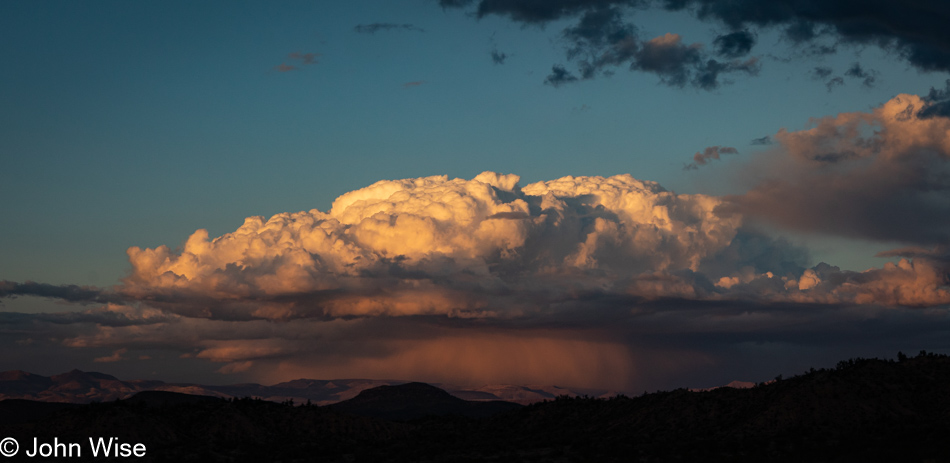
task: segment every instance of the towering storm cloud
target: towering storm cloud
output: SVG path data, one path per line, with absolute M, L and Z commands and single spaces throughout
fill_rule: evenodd
M 166 246 L 150 249 L 131 248 L 128 252 L 133 271 L 121 291 L 186 315 L 216 318 L 267 318 L 439 314 L 467 317 L 494 316 L 541 307 L 528 307 L 579 292 L 604 289 L 646 296 L 681 294 L 696 296 L 696 288 L 675 275 L 696 273 L 704 261 L 717 255 L 732 243 L 741 222 L 737 216 L 721 218 L 713 212 L 722 201 L 704 195 L 677 195 L 652 182 L 639 181 L 628 175 L 609 177 L 570 177 L 518 187 L 519 177 L 486 172 L 471 180 L 449 179 L 444 176 L 379 182 L 338 197 L 329 212 L 311 211 L 248 218 L 237 231 L 210 240 L 206 230 L 195 231 L 178 254 Z
M 177 253 L 166 246 L 128 249 L 132 272 L 117 291 L 127 297 L 188 317 L 234 320 L 436 315 L 463 318 L 545 317 L 553 307 L 590 298 L 616 298 L 626 303 L 671 298 L 694 300 L 737 300 L 831 304 L 847 303 L 907 306 L 930 306 L 949 303 L 946 261 L 920 252 L 896 264 L 857 273 L 824 264 L 808 268 L 805 251 L 743 225 L 745 216 L 822 231 L 935 245 L 943 242 L 946 225 L 939 218 L 917 217 L 922 211 L 947 206 L 928 193 L 942 190 L 940 170 L 946 150 L 946 119 L 920 119 L 915 111 L 926 106 L 921 99 L 904 94 L 870 114 L 848 114 L 820 121 L 816 128 L 795 132 L 780 131 L 775 137 L 798 171 L 791 171 L 782 163 L 783 180 L 769 179 L 745 195 L 725 198 L 678 194 L 626 174 L 610 177 L 568 177 L 519 186 L 519 176 L 486 172 L 468 181 L 444 176 L 382 181 L 339 197 L 327 213 L 316 210 L 249 218 L 234 232 L 212 239 L 205 230 L 196 230 Z M 863 125 L 877 123 L 884 129 L 862 130 Z M 895 228 L 887 218 L 906 221 Z
M 735 198 L 677 194 L 631 176 L 567 177 L 520 186 L 518 175 L 485 172 L 470 180 L 440 176 L 384 181 L 341 195 L 327 212 L 315 210 L 248 218 L 236 231 L 214 238 L 199 229 L 179 248 L 128 249 L 132 272 L 117 288 L 104 289 L 3 282 L 0 296 L 36 296 L 107 305 L 78 312 L 33 314 L 0 313 L 0 327 L 16 335 L 7 340 L 35 350 L 51 345 L 88 355 L 90 361 L 115 363 L 170 352 L 180 361 L 211 362 L 221 374 L 244 374 L 266 383 L 303 377 L 401 377 L 468 384 L 501 383 L 555 383 L 631 390 L 710 373 L 726 355 L 755 358 L 749 343 L 854 337 L 848 343 L 897 343 L 906 332 L 928 333 L 947 324 L 940 312 L 919 312 L 920 308 L 950 305 L 949 262 L 945 248 L 908 247 L 885 254 L 900 261 L 863 272 L 846 271 L 824 263 L 809 267 L 806 250 L 747 226 L 739 209 L 761 216 L 751 196 Z M 775 138 L 802 163 L 845 162 L 814 154 L 815 132 L 781 132 Z M 878 338 L 840 329 L 870 320 L 889 325 Z M 938 133 L 928 129 L 897 140 L 919 147 L 922 134 Z M 874 115 L 844 116 L 820 124 L 873 119 Z M 942 123 L 909 115 L 906 124 Z M 873 152 L 899 154 L 883 142 Z M 902 105 L 922 100 L 901 96 Z

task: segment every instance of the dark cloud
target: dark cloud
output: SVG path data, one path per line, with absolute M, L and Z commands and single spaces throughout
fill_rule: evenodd
M 721 74 L 726 74 L 740 72 L 753 76 L 758 74 L 760 66 L 757 58 L 750 58 L 749 60 L 743 61 L 720 62 L 713 59 L 708 60 L 702 65 L 696 68 L 694 78 L 692 82 L 696 87 L 706 90 L 714 90 L 720 86 L 720 82 L 719 78 Z
M 800 44 L 811 41 L 819 35 L 814 24 L 805 20 L 792 20 L 784 29 L 784 36 L 796 44 Z
M 741 72 L 751 75 L 757 74 L 759 70 L 758 60 L 754 58 L 744 61 L 735 60 L 727 62 L 721 62 L 714 59 L 707 59 L 700 44 L 685 45 L 678 34 L 667 34 L 641 43 L 639 49 L 632 55 L 631 69 L 652 73 L 660 77 L 661 83 L 675 87 L 683 87 L 688 84 L 706 90 L 713 90 L 721 86 L 720 75 Z
M 497 65 L 503 65 L 509 56 L 505 53 L 500 51 L 496 48 L 493 48 L 490 53 L 493 63 Z
M 60 299 L 71 302 L 80 303 L 98 303 L 121 302 L 122 298 L 118 295 L 95 287 L 71 285 L 54 285 L 43 283 L 29 282 L 19 283 L 5 280 L 0 282 L 0 298 L 20 296 L 31 296 Z
M 532 0 L 480 0 L 476 2 L 472 0 L 439 0 L 442 7 L 465 7 L 477 2 L 476 14 L 479 18 L 490 15 L 506 16 L 517 22 L 532 24 L 541 24 L 560 19 L 573 17 L 594 10 L 601 10 L 625 6 L 634 6 L 645 2 L 634 0 L 548 0 L 544 1 Z
M 927 106 L 918 112 L 918 117 L 922 118 L 941 117 L 945 117 L 950 118 L 950 101 L 938 101 Z
M 826 81 L 825 80 L 833 74 L 833 70 L 830 67 L 818 66 L 813 69 L 810 73 L 813 79 L 825 81 L 825 85 L 829 93 L 837 87 L 841 86 L 845 84 L 844 78 L 840 76 L 836 76 Z M 872 79 L 871 77 L 873 84 L 873 76 Z
M 372 23 L 370 24 L 360 24 L 354 27 L 355 32 L 363 34 L 374 34 L 381 31 L 385 32 L 388 31 L 412 31 L 425 32 L 424 29 L 418 27 L 411 24 L 378 23 Z
M 718 57 L 732 59 L 747 55 L 754 48 L 757 29 L 780 28 L 792 46 L 808 55 L 835 54 L 838 43 L 877 46 L 896 53 L 917 68 L 926 71 L 950 71 L 950 37 L 945 32 L 945 25 L 950 22 L 950 3 L 939 0 L 913 0 L 899 5 L 887 0 L 854 3 L 849 0 L 781 0 L 765 2 L 758 0 L 739 0 L 726 2 L 715 0 L 440 0 L 442 8 L 474 8 L 475 17 L 498 15 L 526 25 L 543 25 L 560 19 L 576 21 L 562 32 L 568 59 L 576 64 L 581 79 L 590 79 L 599 74 L 611 74 L 614 68 L 628 63 L 631 69 L 657 74 L 664 84 L 680 87 L 690 84 L 709 91 L 719 87 L 718 75 L 729 72 L 743 72 L 753 76 L 758 67 L 736 62 L 723 63 L 709 58 L 698 44 L 659 48 L 652 40 L 642 41 L 637 36 L 637 27 L 624 17 L 635 15 L 637 8 L 656 6 L 672 11 L 689 10 L 702 20 L 715 21 L 728 27 L 729 32 L 719 35 L 712 43 Z M 858 67 L 849 77 L 861 78 L 866 86 L 873 86 L 876 74 Z M 844 82 L 836 78 L 825 83 L 832 89 Z
M 475 0 L 439 0 L 439 4 L 444 8 L 452 7 L 456 8 L 463 7 L 470 5 Z
M 624 18 L 630 7 L 644 5 L 648 2 L 599 0 L 558 0 L 546 2 L 526 1 L 499 1 L 489 0 L 470 2 L 453 0 L 441 2 L 442 7 L 463 7 L 477 3 L 476 16 L 500 15 L 525 24 L 542 24 L 559 19 L 576 18 L 576 22 L 564 29 L 561 34 L 567 59 L 577 65 L 577 76 L 559 64 L 544 82 L 555 87 L 568 82 L 613 74 L 618 67 L 626 66 L 633 70 L 656 74 L 663 84 L 676 87 L 691 85 L 704 90 L 714 90 L 722 84 L 721 75 L 733 73 L 757 74 L 759 67 L 757 60 L 734 61 L 722 61 L 711 59 L 700 44 L 685 45 L 677 34 L 668 34 L 648 40 L 641 40 L 636 26 Z M 754 44 L 755 36 L 751 31 L 738 31 L 721 36 L 717 44 L 721 57 L 734 58 L 748 54 Z
M 597 73 L 606 71 L 631 60 L 640 47 L 634 25 L 624 22 L 620 9 L 615 8 L 604 8 L 587 11 L 575 26 L 566 28 L 563 32 L 563 38 L 570 44 L 567 49 L 567 59 L 578 62 L 582 78 L 587 79 L 595 77 Z
M 719 160 L 721 155 L 728 154 L 737 154 L 738 152 L 735 148 L 731 147 L 710 146 L 706 148 L 701 152 L 694 153 L 693 162 L 684 166 L 684 170 L 694 170 L 701 166 L 705 165 L 712 160 Z
M 950 78 L 945 83 L 945 89 L 939 90 L 931 87 L 928 95 L 924 98 L 926 105 L 918 111 L 917 116 L 925 119 L 935 117 L 950 117 Z
M 859 63 L 855 62 L 845 73 L 846 76 L 859 79 L 862 79 L 862 84 L 866 87 L 870 88 L 874 86 L 878 72 L 874 70 L 865 70 Z
M 930 102 L 941 101 L 945 100 L 950 99 L 950 79 L 945 80 L 945 88 L 940 90 L 933 87 L 932 86 L 928 94 L 923 100 Z
M 426 83 L 426 81 L 410 81 L 412 82 L 407 82 L 403 84 L 403 88 L 408 88 L 420 86 Z
M 755 44 L 756 38 L 754 34 L 747 30 L 743 30 L 721 35 L 715 38 L 713 43 L 719 56 L 730 58 L 738 58 L 747 55 Z
M 702 62 L 702 53 L 700 44 L 687 45 L 683 44 L 679 35 L 675 34 L 667 34 L 643 43 L 641 48 L 636 52 L 634 62 L 630 65 L 634 69 L 657 74 L 663 83 L 672 86 L 683 87 L 689 80 L 691 70 Z
M 832 92 L 835 88 L 841 86 L 845 84 L 844 79 L 839 76 L 831 79 L 825 83 L 826 89 L 827 87 L 828 92 Z
M 740 0 L 725 2 L 714 0 L 668 0 L 663 3 L 669 9 L 694 8 L 699 18 L 719 20 L 735 30 L 752 26 L 761 27 L 783 26 L 788 38 L 799 44 L 809 42 L 824 34 L 830 34 L 847 43 L 881 46 L 898 52 L 918 69 L 930 71 L 950 71 L 950 37 L 946 33 L 946 25 L 950 18 L 950 4 L 940 0 L 914 0 L 897 3 L 886 0 L 876 0 L 863 2 L 815 0 L 780 0 L 765 2 L 754 0 Z
M 823 44 L 812 43 L 803 48 L 803 54 L 806 56 L 816 56 L 829 55 L 837 53 L 837 45 L 835 44 L 831 45 Z
M 771 136 L 767 135 L 765 136 L 760 138 L 756 138 L 752 140 L 751 140 L 750 144 L 753 145 L 769 145 L 773 144 L 773 140 L 772 140 Z
M 109 306 L 100 308 L 82 311 L 51 313 L 37 313 L 29 314 L 10 312 L 0 312 L 0 326 L 25 325 L 34 324 L 67 325 L 82 324 L 103 327 L 114 327 L 137 326 L 164 323 L 177 319 L 176 315 L 165 313 L 155 309 L 139 309 L 123 306 Z
M 833 73 L 832 69 L 828 67 L 819 66 L 814 68 L 811 72 L 812 76 L 816 79 L 823 80 L 828 77 Z
M 578 81 L 579 79 L 568 71 L 562 66 L 554 65 L 550 74 L 545 78 L 545 84 L 557 87 L 564 84 Z

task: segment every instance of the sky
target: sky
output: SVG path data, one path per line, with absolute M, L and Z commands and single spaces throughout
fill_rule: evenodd
M 357 2 L 70 2 L 40 1 L 0 3 L 0 198 L 0 367 L 50 375 L 76 368 L 119 376 L 220 384 L 252 381 L 267 384 L 299 378 L 386 378 L 462 384 L 551 384 L 631 392 L 765 380 L 854 357 L 894 357 L 898 350 L 950 352 L 950 74 L 950 5 L 940 1 L 692 0 L 368 0 Z

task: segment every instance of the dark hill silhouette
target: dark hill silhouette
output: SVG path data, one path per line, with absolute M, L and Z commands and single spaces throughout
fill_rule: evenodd
M 685 389 L 609 399 L 563 397 L 478 419 L 454 413 L 397 421 L 345 413 L 340 407 L 296 406 L 259 400 L 200 400 L 154 407 L 128 400 L 76 406 L 51 413 L 42 420 L 0 425 L 0 436 L 51 441 L 83 442 L 91 436 L 116 436 L 124 442 L 143 442 L 149 449 L 147 456 L 136 461 L 189 461 L 452 462 L 460 461 L 649 462 L 950 462 L 950 356 L 922 353 L 913 359 L 899 354 L 900 361 L 857 359 L 840 362 L 835 369 L 822 369 L 746 389 L 720 388 L 699 393 Z M 437 389 L 420 383 L 366 391 L 353 399 L 351 407 L 381 415 L 406 411 L 406 404 L 451 408 L 454 402 Z
M 19 424 L 37 421 L 41 421 L 54 414 L 62 411 L 75 408 L 80 406 L 79 404 L 47 402 L 43 402 L 19 399 L 9 399 L 0 401 L 0 426 Z
M 224 402 L 225 400 L 220 398 L 208 396 L 187 394 L 165 391 L 145 391 L 134 394 L 135 395 L 125 400 L 128 404 L 143 404 L 149 407 L 172 406 L 216 402 Z
M 354 398 L 329 406 L 338 411 L 358 415 L 394 420 L 410 420 L 426 416 L 459 415 L 474 418 L 490 416 L 497 413 L 516 409 L 522 407 L 517 404 L 501 401 L 471 402 L 455 397 L 443 390 L 425 383 L 415 382 L 394 386 L 382 386 L 364 390 Z

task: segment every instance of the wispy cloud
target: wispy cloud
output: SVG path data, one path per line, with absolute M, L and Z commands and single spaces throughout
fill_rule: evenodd
M 316 53 L 309 53 L 293 52 L 288 55 L 288 59 L 297 62 L 302 65 L 310 65 L 317 64 L 317 58 L 321 55 Z
M 93 361 L 97 363 L 111 363 L 126 360 L 123 356 L 128 350 L 127 348 L 121 348 L 114 351 L 112 355 L 101 357 L 95 358 Z
M 688 164 L 684 165 L 684 170 L 696 170 L 700 166 L 706 165 L 708 163 L 712 160 L 720 160 L 721 155 L 728 154 L 738 154 L 738 149 L 731 147 L 710 146 L 706 148 L 701 152 L 694 153 L 693 162 Z
M 836 88 L 845 85 L 844 79 L 839 76 L 831 79 L 827 81 L 825 85 L 828 92 L 832 92 Z
M 544 82 L 546 84 L 554 87 L 558 87 L 564 84 L 578 81 L 579 79 L 562 66 L 554 65 L 552 68 L 551 73 L 546 78 Z
M 369 24 L 360 24 L 354 27 L 354 29 L 357 33 L 366 34 L 374 34 L 381 31 L 385 32 L 388 31 L 408 31 L 425 32 L 425 30 L 411 24 L 378 23 L 371 23 Z
M 318 63 L 318 59 L 321 55 L 318 53 L 306 52 L 308 53 L 298 52 L 293 52 L 288 54 L 287 59 L 292 64 L 282 63 L 274 67 L 274 70 L 282 73 L 291 71 L 300 70 L 302 66 L 306 66 L 313 65 Z
M 22 296 L 31 296 L 60 299 L 71 302 L 82 303 L 99 303 L 120 302 L 122 298 L 96 287 L 71 285 L 54 285 L 27 281 L 22 283 L 5 281 L 0 281 L 0 298 Z
M 490 51 L 490 55 L 494 64 L 499 65 L 503 65 L 509 56 L 505 53 L 500 51 L 496 48 L 494 48 Z
M 845 73 L 846 76 L 862 80 L 862 84 L 866 87 L 871 88 L 875 85 L 878 72 L 874 70 L 865 70 L 859 63 L 855 62 Z

